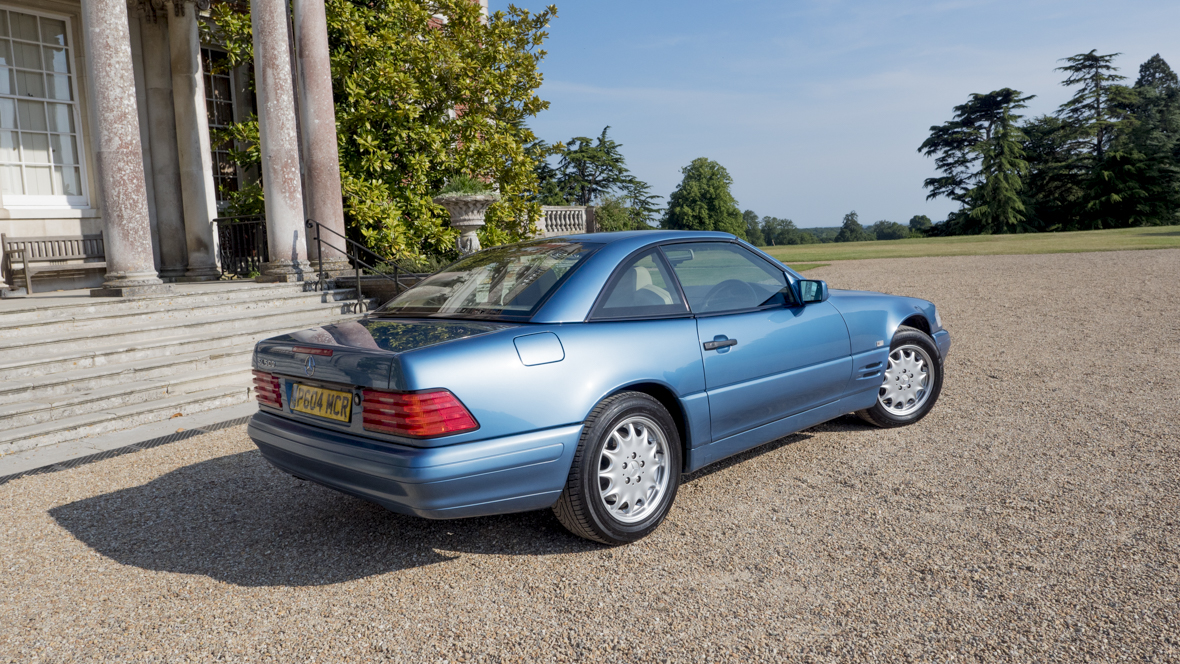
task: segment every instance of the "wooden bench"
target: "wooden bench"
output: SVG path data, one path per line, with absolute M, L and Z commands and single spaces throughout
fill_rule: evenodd
M 18 274 L 18 262 L 22 271 L 27 293 L 33 294 L 32 277 L 39 274 L 101 270 L 106 270 L 104 239 L 102 233 L 72 236 L 10 237 L 0 233 L 0 247 L 11 274 L 13 287 Z

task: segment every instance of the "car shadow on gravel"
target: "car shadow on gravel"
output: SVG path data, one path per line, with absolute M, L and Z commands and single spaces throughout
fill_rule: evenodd
M 719 461 L 682 477 L 682 484 L 693 482 L 718 472 L 779 449 L 783 447 L 805 441 L 812 437 L 812 432 L 826 431 L 853 432 L 875 429 L 857 416 L 843 416 L 803 431 L 792 434 Z
M 602 547 L 566 533 L 549 510 L 492 517 L 437 521 L 396 514 L 376 505 L 289 476 L 272 468 L 255 450 L 204 461 L 169 472 L 145 484 L 89 498 L 51 509 L 50 515 L 81 542 L 118 563 L 155 571 L 202 575 L 240 586 L 312 586 L 334 584 L 390 572 L 446 562 L 463 554 L 548 555 L 594 550 Z

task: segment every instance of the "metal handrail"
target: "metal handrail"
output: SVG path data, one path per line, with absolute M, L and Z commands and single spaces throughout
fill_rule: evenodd
M 374 275 L 393 282 L 395 287 L 395 295 L 403 292 L 399 273 L 417 274 L 403 269 L 396 261 L 387 261 L 371 250 L 313 219 L 307 218 L 306 227 L 314 232 L 314 239 L 316 243 L 319 270 L 317 289 L 323 292 L 327 278 L 324 268 L 323 249 L 326 246 L 346 256 L 353 264 L 356 275 L 356 293 L 357 297 L 353 313 L 359 313 L 367 308 L 364 302 L 362 290 L 361 270 L 362 266 L 372 271 L 377 269 L 374 265 L 362 260 L 359 254 L 362 250 L 371 256 L 388 263 L 392 263 L 394 270 L 392 279 L 388 274 L 373 271 Z M 354 251 L 348 251 L 330 243 L 322 237 L 321 230 L 325 230 L 345 241 L 345 246 Z
M 238 276 L 246 276 L 247 273 L 261 269 L 262 265 L 269 260 L 265 221 L 263 214 L 217 217 L 211 221 L 218 224 L 219 263 L 222 274 L 232 273 Z M 243 230 L 247 227 L 254 227 L 249 231 Z

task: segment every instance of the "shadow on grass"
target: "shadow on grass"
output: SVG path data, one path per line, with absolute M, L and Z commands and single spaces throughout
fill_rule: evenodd
M 595 550 L 601 547 L 567 533 L 548 510 L 501 516 L 445 521 L 434 521 L 393 513 L 381 507 L 283 474 L 270 466 L 256 450 L 209 460 L 175 470 L 142 485 L 86 499 L 49 510 L 56 522 L 95 551 L 120 563 L 148 570 L 201 575 L 238 586 L 312 586 L 333 584 L 448 561 L 464 553 L 519 555 L 548 555 Z

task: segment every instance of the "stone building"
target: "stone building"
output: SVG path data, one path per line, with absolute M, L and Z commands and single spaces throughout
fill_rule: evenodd
M 219 279 L 216 228 L 218 185 L 234 187 L 243 174 L 226 162 L 224 150 L 210 143 L 210 129 L 258 112 L 270 261 L 262 267 L 260 281 L 295 281 L 314 270 L 319 257 L 310 254 L 303 220 L 309 217 L 343 233 L 338 159 L 323 0 L 253 0 L 251 16 L 255 38 L 255 63 L 252 71 L 209 72 L 206 64 L 221 57 L 215 47 L 201 44 L 198 27 L 210 0 L 0 0 L 0 234 L 28 238 L 104 234 L 106 271 L 84 267 L 37 280 L 35 290 L 94 288 L 94 295 L 137 296 L 167 291 L 169 282 Z M 0 291 L 22 286 L 12 282 L 13 260 L 0 265 Z M 338 267 L 343 258 L 325 251 L 324 261 Z M 247 77 L 254 76 L 257 100 L 248 93 Z

